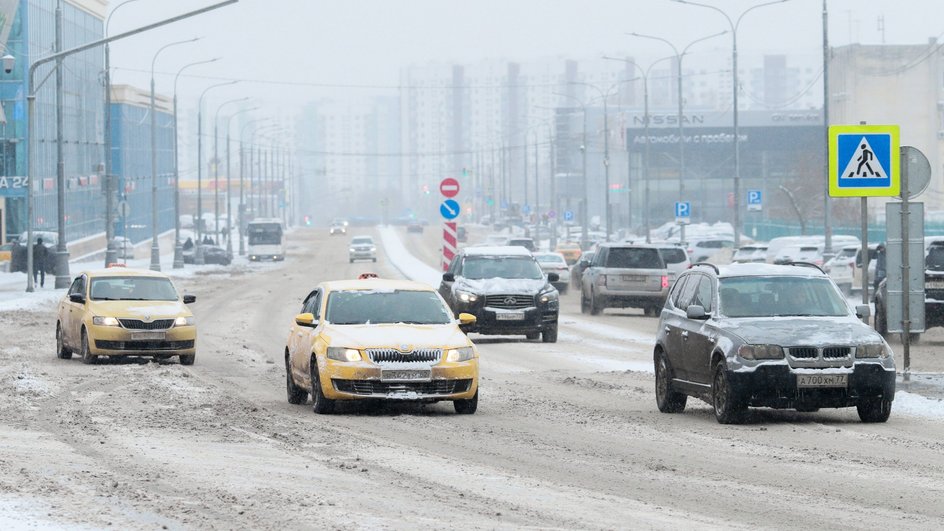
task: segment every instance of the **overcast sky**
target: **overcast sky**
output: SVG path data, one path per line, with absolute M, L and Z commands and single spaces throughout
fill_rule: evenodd
M 112 47 L 113 82 L 147 86 L 153 53 L 164 44 L 196 36 L 204 37 L 200 42 L 166 49 L 157 61 L 156 72 L 173 72 L 189 62 L 221 56 L 220 62 L 190 69 L 179 85 L 181 96 L 194 98 L 213 81 L 189 75 L 252 80 L 213 92 L 213 103 L 250 94 L 267 107 L 288 112 L 305 102 L 327 96 L 396 93 L 390 89 L 334 88 L 330 85 L 359 85 L 396 86 L 400 66 L 433 62 L 470 63 L 489 58 L 522 61 L 544 57 L 590 58 L 606 54 L 632 55 L 641 58 L 667 56 L 667 47 L 625 36 L 629 32 L 644 32 L 670 39 L 680 47 L 697 38 L 728 28 L 725 18 L 712 10 L 661 0 L 316 0 L 242 0 L 237 4 L 116 43 Z M 884 40 L 887 44 L 921 44 L 944 33 L 944 3 L 939 0 L 829 0 L 831 46 L 842 46 L 851 42 L 882 43 L 883 35 L 878 29 L 880 17 L 884 17 Z M 793 0 L 757 9 L 745 16 L 737 33 L 740 54 L 787 53 L 821 56 L 822 0 Z M 211 0 L 136 0 L 118 10 L 110 23 L 113 34 L 215 2 Z M 757 2 L 741 0 L 703 0 L 726 11 L 733 18 Z M 699 54 L 730 55 L 730 35 L 699 45 Z M 173 74 L 157 76 L 158 92 L 172 93 Z

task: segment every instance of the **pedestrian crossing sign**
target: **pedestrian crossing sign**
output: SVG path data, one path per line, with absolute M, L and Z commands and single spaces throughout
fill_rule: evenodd
M 835 125 L 829 127 L 829 196 L 834 197 L 894 197 L 900 194 L 900 148 L 899 125 Z

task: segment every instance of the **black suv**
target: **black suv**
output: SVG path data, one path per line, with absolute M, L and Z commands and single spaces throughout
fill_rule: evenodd
M 925 330 L 934 327 L 944 326 L 944 243 L 933 243 L 926 248 L 925 265 Z M 888 304 L 887 279 L 880 283 L 874 296 L 875 316 L 874 322 L 875 330 L 887 338 L 889 334 L 887 312 Z M 917 342 L 920 338 L 920 332 L 911 332 L 911 342 Z
M 464 249 L 454 258 L 447 272 L 443 274 L 439 292 L 447 302 L 457 317 L 461 312 L 476 315 L 476 323 L 462 328 L 467 332 L 497 335 L 523 334 L 529 339 L 536 339 L 540 336 L 543 342 L 552 343 L 557 341 L 558 330 L 559 294 L 550 282 L 560 281 L 556 272 L 545 275 L 531 253 L 522 247 L 503 246 L 499 247 L 472 247 Z

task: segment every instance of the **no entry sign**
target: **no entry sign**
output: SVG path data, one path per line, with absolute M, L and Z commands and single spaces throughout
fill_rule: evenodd
M 440 186 L 440 190 L 442 195 L 447 198 L 451 198 L 456 196 L 460 192 L 460 187 L 459 183 L 456 179 L 452 178 L 446 178 L 441 181 Z

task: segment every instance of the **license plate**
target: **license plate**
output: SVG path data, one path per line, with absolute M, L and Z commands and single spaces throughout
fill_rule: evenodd
M 496 313 L 496 320 L 505 321 L 517 321 L 524 320 L 525 316 L 524 312 L 510 312 L 506 313 Z
M 848 387 L 848 374 L 797 374 L 797 386 L 806 388 L 817 387 Z
M 429 381 L 431 378 L 431 370 L 427 369 L 423 370 L 381 370 L 381 381 Z
M 165 340 L 165 332 L 134 332 L 130 335 L 132 340 Z
M 621 275 L 621 279 L 622 281 L 631 282 L 638 282 L 645 281 L 646 277 L 642 276 L 630 275 Z
M 928 281 L 927 284 L 927 288 L 936 289 L 944 289 L 944 280 L 936 280 L 934 281 Z

